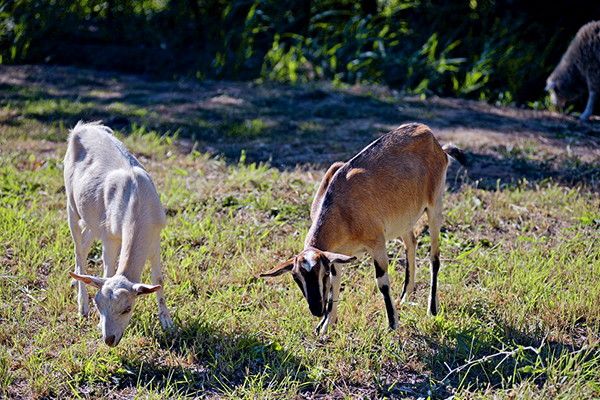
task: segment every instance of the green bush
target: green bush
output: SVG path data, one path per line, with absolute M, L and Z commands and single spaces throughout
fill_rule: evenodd
M 142 0 L 13 0 L 0 5 L 0 63 L 44 63 L 73 64 L 96 68 L 148 73 L 164 78 L 187 76 L 202 79 L 223 79 L 244 80 L 260 78 L 289 83 L 326 80 L 342 83 L 383 83 L 415 94 L 465 97 L 507 104 L 545 104 L 544 82 L 580 26 L 592 19 L 600 17 L 600 6 L 580 0 L 567 3 L 478 0 L 428 0 L 353 1 L 345 0 L 236 0 Z

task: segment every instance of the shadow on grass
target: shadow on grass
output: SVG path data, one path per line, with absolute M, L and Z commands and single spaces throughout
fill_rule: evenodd
M 526 180 L 533 183 L 544 183 L 550 181 L 571 187 L 581 185 L 586 185 L 592 187 L 598 186 L 600 182 L 600 160 L 593 162 L 584 162 L 576 157 L 561 157 L 561 159 L 543 160 L 533 159 L 526 155 L 505 155 L 501 154 L 495 155 L 470 153 L 471 164 L 468 170 L 468 181 L 477 183 L 479 188 L 491 190 L 515 185 Z
M 573 118 L 510 108 L 497 108 L 483 103 L 453 99 L 395 99 L 365 91 L 343 90 L 330 87 L 218 82 L 154 82 L 135 76 L 59 67 L 34 67 L 23 68 L 23 78 L 0 84 L 0 105 L 16 110 L 0 119 L 0 125 L 14 126 L 23 125 L 28 118 L 53 127 L 53 132 L 38 131 L 47 140 L 65 140 L 66 130 L 80 120 L 102 120 L 125 135 L 131 132 L 134 125 L 157 131 L 161 135 L 168 133 L 183 137 L 182 152 L 189 152 L 192 148 L 223 156 L 229 163 L 237 163 L 244 149 L 247 163 L 268 162 L 275 167 L 282 169 L 310 164 L 325 168 L 335 161 L 347 160 L 380 135 L 405 122 L 419 121 L 430 125 L 434 131 L 451 128 L 459 132 L 461 127 L 483 131 L 473 133 L 483 139 L 487 131 L 499 133 L 507 142 L 503 145 L 487 145 L 480 149 L 472 150 L 468 181 L 478 181 L 483 188 L 496 189 L 499 178 L 505 184 L 517 183 L 524 178 L 534 183 L 550 179 L 568 185 L 588 184 L 593 186 L 598 184 L 600 169 L 595 142 L 600 133 L 600 123 L 580 123 Z M 589 148 L 587 161 L 569 154 L 545 155 L 534 145 L 517 145 L 508 143 L 509 139 L 539 140 L 561 151 L 574 144 L 583 144 Z M 18 73 L 19 68 L 1 67 L 0 76 Z M 450 169 L 448 181 L 455 180 L 456 169 Z
M 176 334 L 160 334 L 159 344 L 162 351 L 156 360 L 147 360 L 144 356 L 134 359 L 122 359 L 123 368 L 111 377 L 112 382 L 117 383 L 117 390 L 138 389 L 149 389 L 170 395 L 203 396 L 211 394 L 231 394 L 237 391 L 253 392 L 260 388 L 276 393 L 289 391 L 288 384 L 290 380 L 304 382 L 308 379 L 306 369 L 294 355 L 284 350 L 278 342 L 264 342 L 251 333 L 244 332 L 226 333 L 218 330 L 201 318 L 186 320 Z
M 579 344 L 570 344 L 547 340 L 542 330 L 527 332 L 512 325 L 497 315 L 493 316 L 493 323 L 489 320 L 492 316 L 482 312 L 478 305 L 473 305 L 472 313 L 481 317 L 481 325 L 451 332 L 449 336 L 453 344 L 447 344 L 448 338 L 442 344 L 437 338 L 427 337 L 422 338 L 429 346 L 435 355 L 423 355 L 424 359 L 429 358 L 428 367 L 432 372 L 431 379 L 436 382 L 431 391 L 439 398 L 445 398 L 451 395 L 453 390 L 490 391 L 513 388 L 525 382 L 531 382 L 540 389 L 549 381 L 558 382 L 560 378 L 577 374 L 587 375 L 597 370 L 599 365 L 600 349 L 596 346 L 589 347 L 585 345 L 585 337 L 573 340 Z M 573 330 L 578 330 L 576 325 Z

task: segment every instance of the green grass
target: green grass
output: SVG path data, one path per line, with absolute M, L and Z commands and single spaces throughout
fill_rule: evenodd
M 179 332 L 165 336 L 158 323 L 153 297 L 139 303 L 121 346 L 111 350 L 100 343 L 95 316 L 83 321 L 77 316 L 74 292 L 69 288 L 68 272 L 73 268 L 72 243 L 66 222 L 61 164 L 65 144 L 58 143 L 50 154 L 35 155 L 40 142 L 29 141 L 26 151 L 17 140 L 3 150 L 0 164 L 2 260 L 0 327 L 0 390 L 9 396 L 102 398 L 109 390 L 116 395 L 158 398 L 211 394 L 233 398 L 291 397 L 314 392 L 336 396 L 423 396 L 444 397 L 456 391 L 457 398 L 476 396 L 592 397 L 598 393 L 598 330 L 600 326 L 600 252 L 597 242 L 600 215 L 594 207 L 593 195 L 581 188 L 570 189 L 551 183 L 537 186 L 528 183 L 495 192 L 466 187 L 445 197 L 447 220 L 442 238 L 444 266 L 440 279 L 441 313 L 437 318 L 427 318 L 425 305 L 428 287 L 427 232 L 420 234 L 419 260 L 421 267 L 415 299 L 420 306 L 400 306 L 400 326 L 396 332 L 387 331 L 383 306 L 369 261 L 345 269 L 339 326 L 323 339 L 312 334 L 316 323 L 289 277 L 263 281 L 256 274 L 299 250 L 309 224 L 308 208 L 320 174 L 297 170 L 281 172 L 264 165 L 242 163 L 231 165 L 197 153 L 182 156 L 172 142 L 151 132 L 128 136 L 124 142 L 137 154 L 144 154 L 170 216 L 163 234 L 163 268 L 166 275 L 168 303 L 175 316 Z M 392 284 L 397 298 L 402 287 L 403 265 L 400 242 L 394 241 L 389 248 L 393 261 Z M 89 257 L 92 270 L 100 274 L 100 248 L 96 246 Z
M 68 273 L 74 269 L 73 245 L 67 224 L 62 166 L 67 129 L 51 118 L 47 121 L 25 116 L 18 129 L 8 123 L 0 125 L 0 354 L 0 397 L 47 398 L 312 398 L 498 398 L 597 398 L 600 394 L 600 261 L 598 196 L 587 185 L 564 185 L 548 179 L 498 184 L 496 189 L 482 189 L 468 180 L 445 194 L 445 225 L 441 236 L 442 264 L 439 285 L 441 312 L 435 319 L 425 316 L 429 283 L 427 218 L 418 222 L 418 273 L 413 305 L 399 306 L 405 265 L 401 241 L 390 242 L 392 292 L 398 304 L 399 328 L 390 333 L 370 259 L 344 269 L 338 325 L 322 338 L 312 333 L 317 322 L 289 276 L 264 280 L 257 275 L 300 250 L 309 225 L 309 206 L 324 169 L 306 166 L 281 170 L 266 164 L 248 162 L 245 153 L 235 162 L 193 150 L 183 152 L 177 138 L 138 123 L 121 138 L 152 174 L 169 218 L 162 236 L 162 258 L 167 300 L 178 331 L 164 334 L 159 324 L 154 296 L 139 300 L 122 342 L 114 350 L 102 344 L 95 314 L 81 320 Z M 101 248 L 98 242 L 89 255 L 90 272 L 101 275 Z M 525 144 L 513 157 L 534 155 L 533 144 Z M 142 279 L 148 283 L 150 271 L 146 269 Z

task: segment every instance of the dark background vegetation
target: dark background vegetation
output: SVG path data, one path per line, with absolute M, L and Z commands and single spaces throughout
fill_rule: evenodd
M 543 107 L 545 79 L 555 66 L 580 26 L 600 16 L 600 3 L 586 0 L 556 1 L 433 0 L 429 1 L 324 0 L 7 0 L 0 7 L 0 61 L 4 64 L 37 63 L 71 65 L 146 74 L 150 77 L 173 79 L 181 78 L 243 80 L 261 79 L 292 83 L 320 80 L 328 80 L 341 83 L 383 83 L 410 93 L 480 99 L 495 103 Z

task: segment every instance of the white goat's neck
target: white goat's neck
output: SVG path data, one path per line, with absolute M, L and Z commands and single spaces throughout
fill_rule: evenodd
M 118 267 L 116 273 L 123 275 L 133 282 L 140 282 L 143 269 L 145 264 L 148 259 L 153 241 L 155 232 L 154 228 L 135 220 L 123 227 L 123 231 L 122 246 L 120 254 Z

